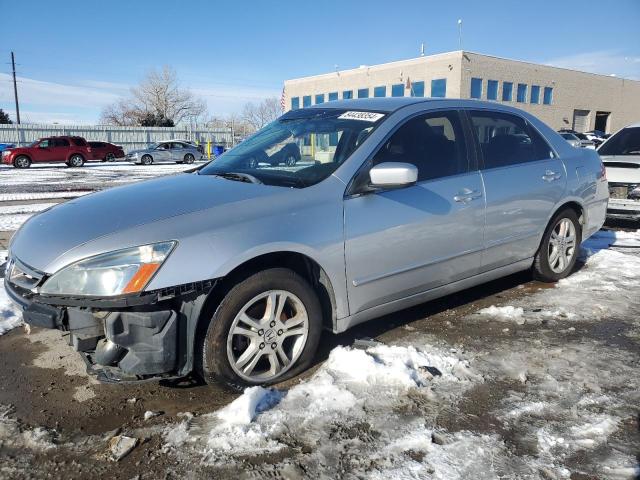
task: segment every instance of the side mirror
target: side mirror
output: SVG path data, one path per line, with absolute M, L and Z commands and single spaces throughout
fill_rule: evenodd
M 386 162 L 375 166 L 370 169 L 369 174 L 372 187 L 383 188 L 397 188 L 407 186 L 416 183 L 418 176 L 418 170 L 416 166 L 410 163 L 394 162 Z

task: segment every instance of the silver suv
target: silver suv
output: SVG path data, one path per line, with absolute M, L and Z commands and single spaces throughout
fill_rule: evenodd
M 339 333 L 361 322 L 522 270 L 531 270 L 540 281 L 557 281 L 572 272 L 581 241 L 596 232 L 604 222 L 609 193 L 603 167 L 596 151 L 572 148 L 561 136 L 527 113 L 505 106 L 475 101 L 409 98 L 344 101 L 289 112 L 216 160 L 188 173 L 99 192 L 52 208 L 26 222 L 11 242 L 5 285 L 10 296 L 23 307 L 27 324 L 70 331 L 70 341 L 102 381 L 122 381 L 185 376 L 195 370 L 207 381 L 221 381 L 234 388 L 282 381 L 310 366 L 323 328 Z M 284 149 L 298 159 L 294 162 L 271 162 Z

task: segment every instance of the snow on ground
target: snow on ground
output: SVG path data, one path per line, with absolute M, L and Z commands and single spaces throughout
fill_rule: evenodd
M 58 191 L 56 192 L 43 192 L 35 193 L 37 192 L 15 193 L 0 193 L 0 202 L 15 201 L 26 201 L 47 199 L 66 198 L 73 198 L 85 195 L 92 192 L 86 191 Z
M 0 231 L 12 231 L 16 230 L 27 220 L 33 215 L 56 205 L 56 203 L 36 203 L 38 204 L 15 205 L 7 205 L 9 206 L 0 205 Z
M 11 302 L 4 288 L 4 279 L 0 279 L 0 336 L 12 329 L 22 324 L 22 315 L 18 308 Z M 0 259 L 4 257 L 0 254 Z M 2 263 L 1 259 L 0 263 Z

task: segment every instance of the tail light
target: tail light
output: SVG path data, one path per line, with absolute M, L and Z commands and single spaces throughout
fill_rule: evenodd
M 601 162 L 601 168 L 600 172 L 598 176 L 598 179 L 607 180 L 606 171 L 606 166 L 605 168 L 604 163 Z

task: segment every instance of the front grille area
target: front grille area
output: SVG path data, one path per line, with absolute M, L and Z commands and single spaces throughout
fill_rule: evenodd
M 6 274 L 6 280 L 11 284 L 21 290 L 32 291 L 41 283 L 44 277 L 44 274 L 28 266 L 16 259 L 10 258 Z
M 617 199 L 621 199 L 640 200 L 640 184 L 631 184 L 613 183 L 609 183 L 609 190 L 610 198 Z

